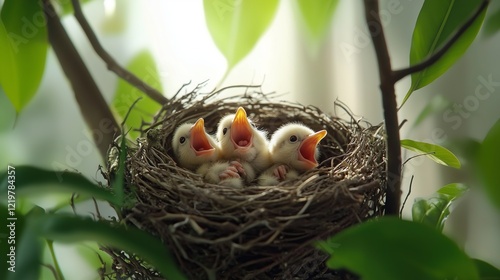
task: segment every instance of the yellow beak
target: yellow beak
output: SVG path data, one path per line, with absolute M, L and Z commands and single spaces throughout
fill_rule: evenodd
M 253 139 L 252 127 L 247 117 L 246 111 L 241 107 L 239 107 L 235 115 L 231 128 L 231 139 L 236 149 L 237 148 L 249 148 L 252 144 L 252 137 Z
M 191 146 L 195 152 L 197 156 L 208 153 L 212 153 L 215 149 L 210 143 L 207 135 L 205 132 L 204 124 L 204 120 L 203 118 L 199 118 L 193 126 L 191 130 Z
M 316 167 L 318 163 L 316 159 L 316 152 L 317 146 L 322 139 L 327 135 L 327 130 L 322 130 L 309 135 L 304 139 L 299 148 L 299 160 L 303 161 L 307 163 L 309 169 Z

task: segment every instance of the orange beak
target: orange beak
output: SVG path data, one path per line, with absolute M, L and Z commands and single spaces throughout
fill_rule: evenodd
M 327 134 L 327 130 L 322 130 L 311 134 L 304 139 L 299 148 L 299 160 L 306 162 L 308 165 L 308 169 L 312 169 L 318 165 L 318 163 L 315 157 L 316 153 L 316 149 L 318 144 Z
M 215 149 L 210 143 L 208 139 L 208 137 L 205 132 L 204 124 L 204 120 L 203 118 L 199 118 L 193 126 L 191 130 L 191 146 L 195 152 L 196 156 L 199 156 L 203 154 L 212 153 Z
M 241 107 L 239 107 L 233 120 L 231 128 L 231 139 L 235 148 L 249 148 L 252 144 L 252 137 L 253 139 L 252 127 L 248 121 L 246 111 Z

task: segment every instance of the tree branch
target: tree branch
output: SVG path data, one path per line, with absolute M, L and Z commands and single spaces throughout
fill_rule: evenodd
M 385 210 L 385 215 L 398 215 L 400 207 L 401 193 L 401 151 L 396 96 L 390 58 L 380 17 L 378 0 L 364 0 L 365 8 L 365 16 L 375 50 L 378 64 L 380 81 L 380 87 L 382 94 L 382 99 L 387 137 L 387 172 L 386 176 L 387 180 L 387 184 Z
M 47 22 L 48 38 L 58 59 L 64 73 L 68 79 L 73 89 L 74 95 L 86 123 L 92 131 L 93 140 L 98 149 L 103 160 L 107 160 L 107 152 L 109 145 L 113 142 L 115 135 L 120 129 L 109 108 L 100 91 L 64 28 L 50 0 L 43 0 L 44 14 Z
M 86 35 L 88 39 L 95 51 L 101 58 L 106 64 L 109 70 L 113 72 L 121 78 L 137 88 L 161 105 L 165 104 L 168 100 L 164 95 L 157 90 L 153 88 L 144 82 L 136 76 L 119 65 L 113 57 L 103 48 L 88 22 L 83 14 L 79 0 L 72 0 L 72 4 L 74 9 L 74 13 L 75 17 Z
M 483 0 L 479 7 L 476 11 L 457 31 L 439 50 L 423 61 L 407 68 L 393 71 L 392 76 L 394 83 L 407 76 L 412 74 L 423 70 L 429 67 L 438 61 L 455 43 L 469 28 L 487 7 L 489 3 L 489 0 Z

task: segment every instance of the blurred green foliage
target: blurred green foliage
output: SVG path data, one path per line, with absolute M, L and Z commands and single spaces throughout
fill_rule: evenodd
M 40 1 L 14 0 L 6 0 L 2 7 L 0 15 L 0 84 L 17 112 L 20 112 L 34 96 L 40 84 L 44 71 L 48 45 L 47 40 L 47 33 L 44 15 L 42 9 L 42 5 Z
M 434 227 L 441 232 L 442 232 L 446 221 L 451 212 L 450 208 L 453 202 L 464 194 L 468 189 L 464 184 L 453 183 L 445 186 L 438 190 L 432 197 L 427 199 L 417 198 L 414 203 L 412 209 L 412 217 L 413 221 L 422 223 Z
M 453 202 L 465 192 L 466 188 L 459 183 L 446 185 L 430 198 L 417 200 L 413 207 L 413 222 L 392 218 L 381 218 L 352 227 L 316 245 L 331 256 L 327 263 L 330 268 L 346 268 L 366 279 L 494 279 L 500 275 L 500 270 L 482 261 L 471 259 L 441 232 Z M 141 257 L 169 279 L 185 279 L 166 247 L 157 239 L 144 232 L 129 228 L 112 221 L 98 221 L 80 216 L 59 213 L 60 205 L 53 209 L 43 209 L 35 205 L 28 211 L 16 211 L 18 233 L 17 248 L 17 274 L 8 274 L 6 262 L 2 263 L 1 279 L 38 279 L 45 247 L 42 241 L 79 243 L 88 241 L 118 248 Z M 26 0 L 5 0 L 0 15 L 0 85 L 16 111 L 20 112 L 35 94 L 43 76 L 47 51 L 47 32 L 40 3 Z M 277 12 L 279 0 L 203 0 L 207 28 L 216 45 L 227 60 L 228 72 L 249 54 L 270 26 Z M 122 134 L 121 151 L 118 155 L 118 170 L 111 189 L 105 188 L 74 172 L 57 172 L 30 166 L 17 166 L 16 187 L 19 202 L 33 192 L 64 193 L 79 193 L 81 201 L 94 198 L 106 201 L 117 208 L 125 203 L 123 183 L 126 142 Z M 439 1 L 425 0 L 414 29 L 409 58 L 412 65 L 421 62 L 440 48 L 468 18 L 480 0 L 447 0 Z M 124 81 L 119 80 L 112 105 L 118 115 L 125 120 L 125 128 L 133 139 L 140 135 L 136 131 L 144 121 L 149 122 L 161 106 Z M 476 143 L 478 154 L 478 170 L 489 196 L 495 205 L 500 206 L 500 180 L 499 165 L 500 121 L 497 121 L 481 144 Z M 433 66 L 412 75 L 412 83 L 403 103 L 409 98 L 412 92 L 427 85 L 444 73 L 460 58 L 476 37 L 484 18 L 484 12 L 443 57 Z M 339 0 L 321 0 L 315 1 L 297 0 L 299 14 L 314 44 L 320 44 L 326 35 Z M 429 157 L 438 163 L 456 168 L 460 167 L 459 159 L 444 147 L 407 139 L 400 142 L 403 147 Z M 147 51 L 139 52 L 129 63 L 127 69 L 161 91 L 160 79 L 153 56 Z M 435 98 L 417 119 L 415 125 L 434 112 L 444 108 L 445 100 Z M 487 20 L 488 34 L 499 29 L 498 10 Z M 0 191 L 7 192 L 9 184 L 9 174 L 5 172 L 0 175 Z M 70 1 L 61 1 L 61 15 L 69 15 L 73 9 Z M 0 205 L 0 218 L 5 221 L 8 210 L 3 201 Z M 8 251 L 7 242 L 0 242 L 1 252 Z M 57 269 L 57 258 L 52 249 L 53 264 Z M 56 277 L 62 278 L 61 272 L 56 269 Z M 3 123 L 0 127 L 5 130 L 9 127 Z
M 336 269 L 345 268 L 355 273 L 365 280 L 396 279 L 434 280 L 453 279 L 462 279 L 472 280 L 479 279 L 478 271 L 473 262 L 465 253 L 461 251 L 455 243 L 434 229 L 425 225 L 392 217 L 383 217 L 373 221 L 369 221 L 349 228 L 326 240 L 317 243 L 317 247 L 332 255 L 327 261 L 328 268 Z

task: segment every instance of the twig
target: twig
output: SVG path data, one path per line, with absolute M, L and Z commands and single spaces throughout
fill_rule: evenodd
M 434 152 L 430 152 L 428 153 L 418 154 L 414 156 L 410 157 L 404 161 L 402 165 L 404 166 L 409 162 L 415 158 L 425 156 L 432 155 L 436 153 Z
M 379 6 L 377 0 L 364 0 L 366 20 L 374 46 L 378 63 L 380 82 L 380 86 L 382 93 L 382 99 L 387 137 L 387 183 L 388 185 L 386 194 L 385 215 L 398 215 L 400 206 L 401 192 L 401 153 L 399 127 L 396 98 L 390 58 L 379 13 Z
M 413 180 L 414 179 L 414 175 L 412 175 L 410 180 L 408 193 L 407 194 L 403 202 L 401 209 L 399 213 L 399 215 L 402 219 L 402 213 L 404 209 L 406 203 L 411 193 Z
M 399 128 L 399 130 L 401 130 L 405 123 L 406 124 L 407 123 L 407 119 L 405 119 L 400 123 Z
M 168 100 L 164 95 L 157 90 L 153 88 L 140 79 L 135 75 L 119 65 L 113 57 L 103 48 L 94 32 L 83 14 L 79 0 L 72 0 L 72 4 L 74 9 L 74 13 L 75 17 L 79 23 L 95 51 L 101 58 L 106 64 L 109 70 L 113 72 L 121 78 L 137 88 L 146 94 L 152 99 L 161 105 L 165 104 Z
M 49 0 L 43 0 L 44 7 L 44 14 L 47 22 L 48 38 L 59 61 L 64 73 L 70 82 L 78 105 L 86 123 L 92 132 L 94 142 L 98 149 L 103 160 L 107 160 L 107 152 L 108 148 L 113 141 L 115 133 L 119 133 L 120 129 L 108 106 L 95 82 L 63 26 L 54 8 Z
M 394 83 L 407 76 L 425 69 L 437 62 L 455 43 L 469 28 L 487 7 L 490 1 L 488 0 L 483 0 L 479 7 L 469 20 L 467 20 L 457 31 L 439 50 L 423 61 L 410 67 L 398 70 L 393 71 L 392 78 Z

